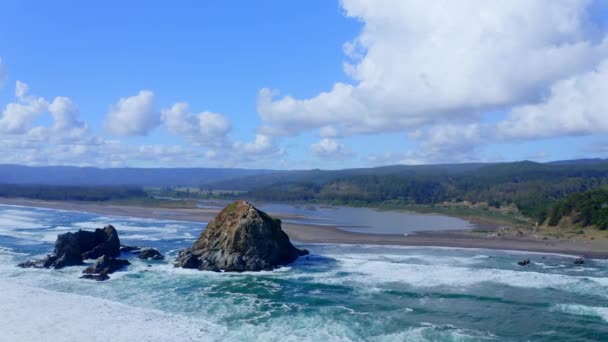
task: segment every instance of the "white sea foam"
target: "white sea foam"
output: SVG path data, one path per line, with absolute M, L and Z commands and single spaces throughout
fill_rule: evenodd
M 380 337 L 376 340 L 381 341 L 432 341 L 443 340 L 466 341 L 493 340 L 498 340 L 497 336 L 487 332 L 458 328 L 451 325 L 436 325 L 428 323 L 422 323 L 421 326 L 409 328 L 401 332 Z
M 570 314 L 578 315 L 583 316 L 589 316 L 598 317 L 607 322 L 608 322 L 608 307 L 599 307 L 589 306 L 574 304 L 557 304 L 552 307 L 553 310 L 561 311 Z
M 0 315 L 0 339 L 7 341 L 128 341 L 140 340 L 145 341 L 157 341 L 216 340 L 225 332 L 225 328 L 201 319 L 190 318 L 155 310 L 138 308 L 98 298 L 50 291 L 8 282 L 0 281 L 0 307 L 6 314 Z
M 416 287 L 435 287 L 439 286 L 458 287 L 468 287 L 487 282 L 525 288 L 555 288 L 565 291 L 572 291 L 590 293 L 608 297 L 608 278 L 602 277 L 576 276 L 535 272 L 531 271 L 521 271 L 490 268 L 476 268 L 461 266 L 446 265 L 442 263 L 427 265 L 394 262 L 383 260 L 376 256 L 358 254 L 330 255 L 338 261 L 340 266 L 337 271 L 347 272 L 347 276 L 336 276 L 336 270 L 317 275 L 317 281 L 333 284 L 356 283 L 363 283 L 373 287 L 383 283 L 401 283 Z

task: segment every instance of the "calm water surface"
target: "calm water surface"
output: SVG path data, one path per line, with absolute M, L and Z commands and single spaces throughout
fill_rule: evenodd
M 420 231 L 443 230 L 457 230 L 473 228 L 475 226 L 468 221 L 457 218 L 440 215 L 411 213 L 394 211 L 384 211 L 367 208 L 315 205 L 302 205 L 267 203 L 255 203 L 260 209 L 275 215 L 288 215 L 292 217 L 283 220 L 286 222 L 322 225 L 334 225 L 343 230 L 375 234 L 410 234 Z M 199 206 L 203 208 L 221 208 L 222 201 L 219 207 L 217 202 L 203 202 Z

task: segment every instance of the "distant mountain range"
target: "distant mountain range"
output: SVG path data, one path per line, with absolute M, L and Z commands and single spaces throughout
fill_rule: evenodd
M 172 186 L 176 185 L 191 186 L 198 186 L 230 179 L 265 174 L 273 171 L 228 168 L 104 168 L 61 166 L 50 166 L 36 167 L 17 165 L 0 165 L 0 184 L 25 184 L 48 185 L 70 185 L 103 186 L 127 185 L 138 186 Z
M 368 168 L 360 168 L 337 170 L 280 170 L 225 168 L 105 168 L 62 166 L 44 166 L 0 165 L 0 184 L 70 185 L 103 186 L 111 185 L 154 186 L 202 186 L 216 189 L 239 190 L 248 190 L 283 183 L 298 183 L 302 182 L 320 184 L 351 177 L 364 176 L 387 176 L 453 175 L 474 174 L 490 166 L 496 165 L 500 169 L 512 169 L 514 165 L 530 165 L 532 169 L 545 170 L 555 167 L 580 166 L 608 163 L 608 159 L 579 159 L 539 163 L 530 162 L 498 163 L 484 163 L 421 165 L 397 165 Z

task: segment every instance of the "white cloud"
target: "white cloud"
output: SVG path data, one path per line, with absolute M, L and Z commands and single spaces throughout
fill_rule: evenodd
M 29 92 L 29 85 L 21 81 L 17 80 L 16 82 L 15 93 L 15 97 L 20 100 L 23 100 L 28 92 Z
M 322 126 L 319 132 L 319 136 L 322 138 L 337 138 L 341 136 L 339 132 L 335 127 L 331 126 Z
M 0 120 L 0 132 L 7 134 L 20 134 L 25 133 L 30 129 L 33 122 L 37 117 L 45 112 L 48 108 L 48 102 L 44 99 L 27 95 L 28 88 L 27 84 L 17 80 L 15 94 L 17 98 L 16 102 L 8 103 L 2 113 Z
M 608 132 L 608 103 L 606 99 L 608 92 L 608 58 L 596 70 L 564 79 L 552 86 L 548 97 L 539 103 L 520 106 L 513 108 L 506 120 L 497 124 L 498 135 L 504 139 L 525 139 L 571 135 L 585 135 Z
M 104 123 L 105 129 L 111 134 L 118 136 L 138 136 L 147 135 L 153 129 L 159 125 L 160 121 L 160 114 L 156 111 L 154 103 L 155 99 L 154 92 L 147 90 L 142 90 L 137 95 L 120 99 L 115 105 L 111 106 Z
M 182 102 L 173 105 L 171 108 L 161 111 L 161 118 L 170 133 L 183 136 L 192 141 L 203 145 L 220 146 L 228 144 L 228 134 L 232 128 L 229 120 L 223 115 L 207 111 L 197 114 L 193 114 L 188 111 L 189 104 Z
M 269 154 L 277 151 L 271 140 L 267 135 L 260 134 L 256 134 L 255 140 L 251 142 L 242 142 L 238 141 L 233 144 L 233 149 L 241 153 L 258 155 L 263 154 Z
M 49 106 L 49 110 L 53 117 L 53 128 L 57 131 L 68 131 L 75 128 L 82 128 L 86 126 L 83 122 L 79 120 L 80 112 L 74 103 L 68 97 L 56 97 Z
M 418 143 L 418 150 L 409 150 L 402 154 L 398 154 L 372 155 L 367 157 L 373 162 L 377 163 L 390 157 L 391 163 L 409 164 L 442 163 L 455 163 L 481 161 L 482 159 L 479 153 L 479 148 L 487 141 L 491 140 L 491 136 L 488 133 L 488 127 L 475 122 L 471 123 L 449 123 L 432 125 L 429 127 L 417 129 L 407 136 Z
M 518 0 L 508 1 L 492 1 L 478 0 L 430 2 L 419 0 L 387 1 L 342 0 L 346 15 L 361 21 L 364 25 L 361 34 L 351 42 L 344 45 L 351 62 L 345 64 L 345 70 L 354 83 L 337 83 L 328 91 L 308 99 L 298 99 L 292 96 L 278 97 L 270 89 L 262 89 L 259 94 L 258 111 L 264 123 L 263 132 L 267 134 L 294 134 L 326 126 L 332 126 L 347 135 L 409 130 L 432 124 L 463 120 L 478 120 L 484 111 L 538 100 L 553 84 L 561 79 L 590 70 L 608 55 L 608 40 L 595 40 L 586 12 L 591 1 Z
M 209 112 L 203 112 L 198 115 L 200 137 L 205 141 L 215 142 L 216 144 L 221 143 L 225 140 L 227 135 L 231 129 L 231 125 L 229 120 L 224 116 L 220 114 Z
M 169 132 L 187 137 L 190 141 L 183 145 L 151 145 L 127 144 L 117 140 L 108 140 L 96 135 L 81 118 L 80 110 L 70 98 L 59 96 L 50 101 L 29 94 L 29 85 L 18 80 L 15 86 L 15 101 L 7 104 L 0 117 L 0 162 L 33 165 L 61 164 L 110 167 L 125 166 L 230 166 L 259 165 L 284 154 L 283 150 L 276 147 L 268 136 L 258 134 L 253 142 L 231 142 L 227 135 L 231 129 L 230 121 L 223 115 L 206 111 L 196 114 L 189 113 L 187 103 L 178 103 L 162 112 L 162 122 Z M 135 96 L 120 99 L 111 109 L 105 122 L 106 128 L 116 135 L 144 134 L 161 123 L 161 114 L 156 112 L 154 106 L 154 94 L 149 91 L 143 91 Z M 40 116 L 49 116 L 52 120 L 50 124 L 34 125 Z
M 315 143 L 310 146 L 310 152 L 318 157 L 327 158 L 342 158 L 349 154 L 346 150 L 344 146 L 339 140 L 330 138 L 323 138 L 316 143 Z
M 195 117 L 188 112 L 188 103 L 180 102 L 175 104 L 170 108 L 161 111 L 161 119 L 170 133 L 178 135 L 191 136 L 197 133 L 197 121 Z

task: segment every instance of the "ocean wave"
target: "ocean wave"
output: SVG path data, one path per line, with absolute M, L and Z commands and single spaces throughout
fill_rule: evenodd
M 423 323 L 419 326 L 409 328 L 401 332 L 384 336 L 378 336 L 375 340 L 384 342 L 395 341 L 418 341 L 422 342 L 429 341 L 460 341 L 464 342 L 468 341 L 493 340 L 499 340 L 499 338 L 492 333 L 469 329 L 458 328 L 452 325 L 437 325 L 429 323 Z
M 604 277 L 580 276 L 514 270 L 495 268 L 478 268 L 440 264 L 423 265 L 380 260 L 378 256 L 372 258 L 368 255 L 352 254 L 345 255 L 329 255 L 339 261 L 337 272 L 345 272 L 347 276 L 337 277 L 335 271 L 317 275 L 318 281 L 336 284 L 353 283 L 362 283 L 373 287 L 383 283 L 401 283 L 416 287 L 436 287 L 440 286 L 455 287 L 469 287 L 484 283 L 496 283 L 514 287 L 529 288 L 556 288 L 565 292 L 588 293 L 608 297 L 608 278 Z
M 557 304 L 552 306 L 553 310 L 559 311 L 570 314 L 584 316 L 589 316 L 596 317 L 600 318 L 608 323 L 608 307 L 602 307 L 588 306 L 576 304 Z
M 103 299 L 80 295 L 57 292 L 26 286 L 19 284 L 0 281 L 0 288 L 3 309 L 11 315 L 0 315 L 0 330 L 7 341 L 77 341 L 81 340 L 96 341 L 127 341 L 140 340 L 144 341 L 195 340 L 215 340 L 225 333 L 225 328 L 204 320 L 186 317 L 157 310 L 138 308 Z M 112 327 L 110 332 L 102 327 Z

